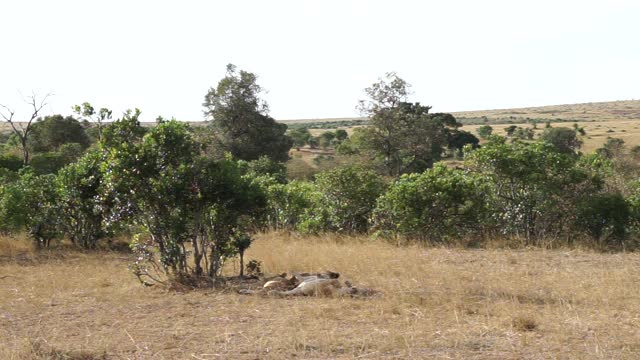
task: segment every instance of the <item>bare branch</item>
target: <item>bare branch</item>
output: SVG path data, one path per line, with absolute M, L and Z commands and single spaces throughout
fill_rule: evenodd
M 15 114 L 15 111 L 6 106 L 0 103 L 0 107 L 4 108 L 9 114 L 8 117 L 4 112 L 0 112 L 0 114 L 3 118 L 6 121 L 10 124 L 14 132 L 20 137 L 21 133 L 16 127 L 14 121 L 13 123 L 13 118 Z M 23 128 L 19 129 L 22 130 L 22 129 Z

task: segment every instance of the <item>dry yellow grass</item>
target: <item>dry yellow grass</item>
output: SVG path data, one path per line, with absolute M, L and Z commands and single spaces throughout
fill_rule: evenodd
M 583 142 L 581 149 L 582 152 L 589 153 L 603 146 L 609 138 L 618 138 L 623 139 L 629 148 L 640 144 L 640 121 L 634 120 L 611 120 L 613 121 L 591 122 L 577 122 L 578 126 L 583 127 L 587 135 L 579 137 Z M 493 133 L 499 135 L 505 135 L 505 128 L 513 125 L 530 128 L 531 124 L 522 123 L 517 124 L 493 124 Z M 462 129 L 477 135 L 477 128 L 483 125 L 466 125 Z M 573 123 L 553 123 L 552 127 L 564 127 L 573 128 Z M 535 132 L 537 136 L 544 131 L 545 124 L 538 124 L 537 128 Z
M 524 120 L 525 118 L 554 120 L 559 119 L 581 121 L 611 121 L 636 120 L 640 119 L 640 100 L 625 100 L 623 101 L 598 102 L 574 104 L 554 105 L 535 107 L 507 109 L 486 110 L 458 112 L 452 114 L 458 118 L 476 118 L 487 117 L 489 122 L 510 117 Z
M 63 359 L 145 359 L 368 358 L 547 359 L 551 358 L 638 359 L 640 351 L 640 254 L 603 254 L 574 250 L 472 250 L 394 246 L 364 238 L 301 238 L 273 233 L 260 235 L 245 257 L 261 260 L 267 272 L 333 269 L 356 284 L 382 290 L 385 296 L 365 300 L 341 298 L 303 298 L 281 299 L 239 295 L 232 292 L 206 290 L 178 293 L 142 287 L 126 269 L 130 255 L 117 253 L 84 253 L 53 252 L 31 260 L 4 260 L 0 267 L 0 359 L 58 358 Z M 228 264 L 227 271 L 235 273 L 234 264 Z

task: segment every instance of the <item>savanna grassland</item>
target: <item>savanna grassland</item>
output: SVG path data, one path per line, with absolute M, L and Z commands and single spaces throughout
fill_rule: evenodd
M 26 242 L 3 240 L 0 264 L 0 359 L 189 359 L 326 358 L 545 359 L 637 359 L 640 353 L 640 253 L 603 254 L 585 250 L 503 249 L 471 250 L 394 245 L 370 239 L 333 236 L 304 238 L 278 233 L 261 234 L 246 254 L 247 259 L 258 259 L 266 272 L 336 270 L 355 284 L 382 290 L 383 296 L 366 299 L 336 298 L 275 298 L 240 295 L 231 290 L 172 291 L 142 286 L 127 269 L 133 255 L 126 252 L 82 252 L 59 248 L 33 253 Z M 237 263 L 228 263 L 225 270 L 228 275 L 237 272 Z
M 626 101 L 600 102 L 578 104 L 556 105 L 537 107 L 459 112 L 452 113 L 460 122 L 464 124 L 463 129 L 477 135 L 476 129 L 483 125 L 491 125 L 494 129 L 494 134 L 505 135 L 503 129 L 512 125 L 523 127 L 531 127 L 531 120 L 538 122 L 535 134 L 541 134 L 547 120 L 555 127 L 572 127 L 575 122 L 586 130 L 586 135 L 581 137 L 583 144 L 581 150 L 588 153 L 602 146 L 609 137 L 622 138 L 628 146 L 640 145 L 640 100 L 628 100 Z M 317 136 L 325 131 L 340 128 L 352 133 L 355 128 L 362 125 L 349 126 L 344 124 L 347 120 L 356 121 L 360 119 L 310 119 L 289 121 L 285 123 L 299 126 L 306 124 L 311 126 L 310 131 L 312 135 Z

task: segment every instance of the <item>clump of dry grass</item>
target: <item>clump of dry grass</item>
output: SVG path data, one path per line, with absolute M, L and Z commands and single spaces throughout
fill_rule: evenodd
M 9 257 L 7 258 L 15 257 L 20 255 L 33 254 L 35 250 L 34 244 L 27 237 L 23 235 L 17 236 L 0 236 L 0 257 Z
M 130 255 L 118 253 L 70 253 L 63 257 L 42 258 L 37 264 L 1 263 L 0 273 L 12 275 L 0 281 L 0 358 L 14 359 L 29 358 L 33 341 L 46 345 L 46 351 L 116 358 L 199 359 L 236 358 L 547 358 L 636 358 L 640 352 L 638 332 L 640 328 L 640 254 L 601 254 L 582 250 L 504 249 L 469 250 L 445 248 L 426 248 L 414 245 L 400 247 L 363 237 L 301 237 L 289 234 L 269 233 L 260 235 L 245 257 L 261 261 L 266 272 L 334 270 L 355 284 L 381 290 L 384 296 L 370 299 L 330 298 L 275 298 L 239 295 L 231 291 L 201 290 L 180 293 L 140 286 L 127 269 Z M 238 274 L 237 263 L 229 262 L 225 270 L 227 275 Z

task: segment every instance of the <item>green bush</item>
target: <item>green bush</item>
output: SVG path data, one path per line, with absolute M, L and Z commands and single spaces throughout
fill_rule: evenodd
M 375 226 L 378 230 L 388 233 L 401 235 L 413 239 L 439 241 L 450 239 L 458 239 L 471 234 L 477 234 L 482 231 L 482 227 L 488 220 L 487 198 L 488 187 L 480 177 L 468 173 L 464 171 L 451 169 L 441 164 L 420 174 L 404 175 L 390 187 L 388 191 L 379 199 L 373 217 Z
M 373 171 L 357 166 L 346 166 L 321 173 L 316 176 L 316 182 L 318 189 L 322 194 L 321 207 L 326 210 L 328 217 L 327 230 L 342 232 L 366 232 L 368 228 L 368 221 L 375 207 L 377 198 L 385 191 L 386 186 L 382 178 Z
M 55 188 L 55 177 L 51 175 L 36 176 L 30 168 L 20 171 L 20 177 L 14 182 L 0 186 L 0 230 L 4 232 L 17 232 L 26 231 L 38 247 L 47 247 L 52 239 L 56 238 L 59 234 L 59 226 L 58 221 L 60 217 L 57 206 L 58 200 Z
M 594 239 L 606 245 L 622 245 L 632 213 L 629 205 L 621 194 L 615 193 L 606 193 L 591 196 L 578 204 L 576 215 L 576 224 L 586 233 Z

